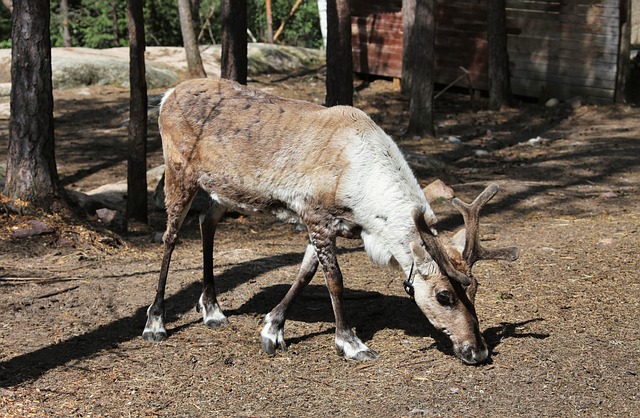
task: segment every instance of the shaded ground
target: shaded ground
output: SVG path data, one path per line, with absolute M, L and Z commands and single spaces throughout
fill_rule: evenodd
M 174 257 L 168 287 L 167 315 L 170 338 L 161 345 L 148 345 L 140 336 L 156 284 L 161 248 L 152 237 L 165 226 L 162 212 L 152 212 L 150 225 L 133 225 L 131 234 L 122 238 L 101 229 L 92 218 L 93 227 L 40 217 L 55 228 L 55 233 L 19 240 L 11 235 L 29 219 L 0 213 L 0 415 L 11 416 L 475 416 L 640 416 L 638 357 L 640 353 L 638 255 L 640 160 L 640 110 L 625 106 L 562 105 L 553 109 L 525 104 L 499 113 L 484 110 L 485 102 L 471 103 L 465 95 L 445 94 L 438 99 L 438 139 L 400 141 L 424 185 L 439 177 L 453 187 L 458 196 L 469 199 L 490 182 L 499 182 L 501 191 L 484 214 L 483 238 L 493 245 L 519 245 L 522 255 L 516 263 L 482 262 L 475 268 L 481 284 L 476 303 L 481 327 L 491 349 L 492 362 L 478 367 L 466 366 L 453 357 L 446 340 L 434 332 L 402 289 L 402 279 L 397 272 L 378 268 L 368 261 L 357 241 L 340 241 L 340 259 L 347 287 L 347 307 L 352 325 L 367 344 L 381 355 L 374 362 L 358 363 L 336 357 L 333 347 L 333 321 L 329 299 L 318 276 L 291 312 L 285 335 L 291 349 L 272 358 L 259 351 L 259 319 L 279 301 L 294 276 L 304 248 L 305 235 L 265 217 L 227 219 L 217 235 L 216 272 L 220 300 L 233 325 L 214 331 L 205 328 L 194 308 L 200 289 L 200 255 L 196 219 L 188 219 Z M 127 90 L 113 87 L 94 87 L 56 92 L 56 128 L 59 171 L 66 187 L 85 191 L 126 177 Z M 378 81 L 359 89 L 357 103 L 394 137 L 400 139 L 408 106 L 387 81 Z M 324 83 L 321 72 L 258 78 L 250 84 L 279 94 L 322 102 Z M 445 230 L 454 230 L 462 222 L 447 202 L 433 205 Z M 162 162 L 155 121 L 150 121 L 150 167 Z M 5 160 L 8 121 L 0 119 L 0 162 Z M 439 171 L 424 165 L 422 155 L 436 156 L 447 165 Z

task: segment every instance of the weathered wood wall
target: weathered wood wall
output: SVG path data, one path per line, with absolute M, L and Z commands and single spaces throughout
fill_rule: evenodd
M 631 1 L 631 20 L 632 24 L 631 33 L 631 45 L 637 48 L 640 44 L 640 0 L 628 0 Z
M 352 0 L 352 37 L 354 72 L 394 77 L 401 77 L 403 43 L 402 0 L 381 1 Z
M 567 98 L 578 95 L 597 101 L 613 100 L 615 92 L 619 43 L 620 17 L 619 0 L 539 0 L 535 1 L 507 0 L 508 47 L 512 79 L 512 89 L 514 93 L 537 96 L 541 93 L 551 97 Z
M 618 53 L 620 41 L 620 0 L 507 0 L 507 17 L 508 49 L 514 94 L 536 97 L 543 96 L 565 99 L 579 95 L 594 101 L 612 101 L 615 95 Z M 463 74 L 462 67 L 469 71 L 471 86 L 477 89 L 488 89 L 486 25 L 487 0 L 439 0 L 436 40 L 436 81 L 447 85 Z M 401 77 L 402 61 L 402 1 L 352 0 L 352 20 L 354 67 L 357 72 L 396 77 Z M 469 86 L 469 78 L 462 78 L 455 84 Z

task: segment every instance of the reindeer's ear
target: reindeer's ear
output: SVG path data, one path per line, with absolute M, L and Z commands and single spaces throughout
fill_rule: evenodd
M 411 250 L 417 263 L 417 264 L 421 264 L 431 259 L 426 250 L 420 243 L 416 242 L 411 242 L 410 245 Z
M 432 258 L 422 244 L 418 242 L 411 242 L 410 247 L 412 254 L 414 258 L 414 265 L 417 271 L 425 278 L 428 274 L 428 270 L 425 270 L 425 268 L 432 259 Z
M 451 246 L 455 249 L 461 254 L 463 254 L 466 242 L 466 229 L 462 228 L 454 235 L 450 242 Z

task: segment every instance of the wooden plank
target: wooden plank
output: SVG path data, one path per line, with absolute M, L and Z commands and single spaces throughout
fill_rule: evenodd
M 508 50 L 522 51 L 547 50 L 557 47 L 558 39 L 528 37 L 508 36 Z M 562 41 L 562 48 L 567 49 L 571 49 L 583 51 L 588 51 L 592 50 L 600 52 L 611 53 L 617 54 L 617 45 L 601 43 L 593 43 L 582 41 Z
M 526 32 L 544 30 L 550 30 L 555 31 L 559 28 L 570 31 L 582 33 L 602 33 L 608 30 L 617 30 L 619 25 L 618 20 L 608 17 L 595 17 L 589 20 L 583 17 L 560 15 L 559 19 L 549 19 L 547 15 L 541 17 L 535 16 L 524 16 L 512 14 L 507 17 L 507 27 L 514 28 L 519 28 L 522 32 Z
M 563 8 L 567 7 L 572 8 L 593 9 L 591 8 L 612 9 L 617 9 L 619 6 L 619 0 L 506 0 L 506 7 L 509 9 L 532 10 L 545 10 Z
M 539 1 L 517 0 L 506 0 L 506 4 L 507 14 L 511 9 L 518 10 L 537 11 L 546 13 L 559 14 L 561 7 L 561 3 L 558 1 L 550 2 L 552 1 Z
M 518 78 L 546 81 L 557 83 L 599 88 L 608 89 L 615 89 L 615 72 L 612 78 L 605 79 L 599 75 L 598 77 L 590 76 L 581 77 L 574 75 L 560 74 L 549 71 L 534 71 L 513 69 L 511 72 L 511 77 Z
M 359 0 L 351 0 L 351 16 L 366 16 L 371 14 L 400 12 L 402 7 L 402 0 L 389 0 L 381 1 Z
M 604 103 L 609 103 L 613 100 L 614 94 L 613 90 L 584 87 L 584 86 L 549 83 L 544 81 L 523 79 L 519 78 L 512 78 L 511 82 L 513 94 L 534 97 L 538 97 L 543 90 L 547 92 L 547 97 L 555 97 L 564 100 L 568 99 L 572 97 L 580 96 L 589 101 Z
M 603 64 L 616 65 L 617 61 L 617 54 L 591 51 L 586 52 L 578 50 L 566 49 L 560 49 L 546 50 L 542 49 L 534 51 L 510 51 L 509 56 L 510 60 L 527 62 L 538 61 L 555 61 L 564 60 L 580 62 L 586 65 L 593 62 Z
M 608 35 L 587 33 L 583 34 L 579 34 L 571 32 L 559 31 L 554 33 L 550 32 L 539 31 L 539 32 L 516 35 L 507 34 L 509 39 L 516 39 L 523 40 L 528 39 L 534 42 L 546 41 L 564 44 L 571 44 L 582 45 L 586 47 L 595 46 L 605 46 L 610 45 L 617 46 L 618 42 L 618 38 L 617 34 Z
M 619 0 L 560 0 L 561 4 L 572 5 L 581 5 L 601 7 L 618 7 L 619 3 Z
M 352 17 L 351 22 L 352 22 L 352 26 L 365 27 L 370 30 L 370 29 L 375 28 L 399 31 L 403 31 L 402 15 L 390 14 L 388 15 L 373 15 L 365 17 Z

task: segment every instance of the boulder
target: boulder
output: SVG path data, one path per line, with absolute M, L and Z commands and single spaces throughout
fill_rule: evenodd
M 444 182 L 438 179 L 426 186 L 423 190 L 427 200 L 430 204 L 439 200 L 452 200 L 455 196 L 453 189 L 445 184 Z

